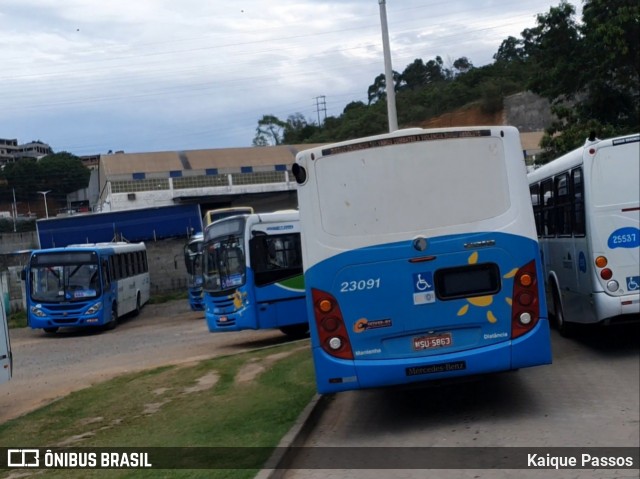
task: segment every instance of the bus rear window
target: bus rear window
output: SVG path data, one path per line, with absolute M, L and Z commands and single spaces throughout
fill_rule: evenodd
M 497 294 L 500 290 L 500 280 L 499 269 L 497 265 L 493 263 L 488 263 L 452 268 L 442 269 L 435 272 L 434 278 L 436 295 L 439 299 L 446 300 L 491 295 Z
M 508 211 L 510 204 L 504 147 L 499 138 L 475 138 L 430 142 L 427 148 L 422 143 L 399 146 L 392 158 L 384 148 L 367 150 L 366 155 L 361 152 L 352 152 L 318 158 L 314 166 L 318 184 L 324 185 L 318 191 L 323 231 L 334 236 L 361 236 L 406 233 L 471 223 L 496 217 Z
M 640 174 L 640 163 L 637 156 L 638 149 L 633 147 L 633 143 L 600 149 L 593 164 L 592 179 L 592 193 L 594 206 L 624 205 L 628 204 L 637 206 L 640 193 L 638 178 Z

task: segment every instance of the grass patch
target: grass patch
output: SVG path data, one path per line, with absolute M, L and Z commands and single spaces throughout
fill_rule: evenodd
M 308 340 L 246 353 L 207 360 L 192 366 L 171 366 L 123 376 L 74 393 L 41 409 L 0 426 L 0 447 L 53 447 L 57 446 L 92 447 L 275 447 L 316 392 Z M 50 478 L 195 477 L 240 479 L 254 477 L 257 470 L 157 470 L 46 470 L 43 477 Z
M 168 292 L 159 294 L 155 294 L 151 295 L 149 299 L 148 304 L 160 304 L 176 300 L 188 300 L 188 291 L 179 290 L 179 291 Z
M 17 311 L 10 314 L 8 318 L 8 324 L 9 328 L 23 328 L 27 326 L 27 316 L 25 311 Z

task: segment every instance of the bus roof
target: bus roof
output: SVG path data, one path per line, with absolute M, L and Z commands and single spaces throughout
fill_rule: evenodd
M 587 148 L 594 148 L 598 150 L 616 145 L 636 142 L 640 141 L 640 134 L 632 134 L 601 140 L 597 139 L 593 141 L 586 140 L 584 145 L 563 155 L 536 169 L 528 174 L 529 183 L 534 183 L 545 178 L 570 169 L 582 163 L 584 158 L 584 154 Z

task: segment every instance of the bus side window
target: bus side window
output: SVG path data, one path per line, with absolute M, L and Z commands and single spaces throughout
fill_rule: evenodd
M 582 168 L 576 168 L 571 172 L 572 190 L 572 227 L 574 236 L 584 236 L 586 231 L 585 226 L 585 215 L 584 194 L 584 190 L 582 172 Z
M 556 231 L 555 224 L 555 214 L 553 192 L 553 183 L 551 179 L 541 182 L 542 214 L 543 236 L 549 237 L 550 236 L 555 236 Z
M 538 237 L 542 236 L 542 210 L 539 195 L 540 188 L 538 183 L 530 185 L 530 193 L 533 209 L 537 234 Z
M 569 177 L 568 173 L 564 173 L 555 177 L 555 207 L 556 229 L 556 233 L 560 236 L 570 236 L 572 227 L 571 201 L 572 199 L 569 193 Z
M 108 261 L 104 258 L 102 261 L 102 276 L 105 290 L 110 288 L 111 278 Z

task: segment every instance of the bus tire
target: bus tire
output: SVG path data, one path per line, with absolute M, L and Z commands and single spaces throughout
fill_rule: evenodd
M 56 333 L 57 332 L 59 328 L 57 327 L 51 327 L 47 328 L 43 328 L 45 333 L 52 334 Z
M 111 317 L 110 321 L 106 324 L 105 323 L 104 329 L 107 330 L 112 330 L 116 328 L 117 326 L 118 319 L 117 312 L 117 307 L 114 305 L 112 308 Z
M 557 286 L 554 284 L 553 289 L 554 317 L 554 323 L 556 328 L 561 335 L 568 338 L 572 336 L 574 332 L 574 328 L 572 324 L 566 322 Z
M 290 338 L 293 339 L 300 339 L 308 336 L 309 332 L 309 328 L 308 324 L 295 324 L 297 325 L 284 326 L 280 328 L 280 331 Z
M 133 315 L 135 316 L 139 316 L 141 312 L 142 307 L 141 304 L 141 299 L 140 292 L 137 293 L 136 302 L 136 306 Z

